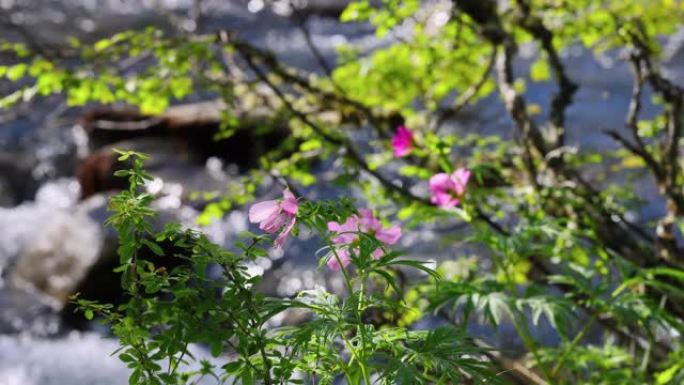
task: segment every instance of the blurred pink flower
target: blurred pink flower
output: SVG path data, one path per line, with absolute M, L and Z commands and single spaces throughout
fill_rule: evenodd
M 401 228 L 397 224 L 387 229 L 383 229 L 382 225 L 379 220 L 374 217 L 372 211 L 369 209 L 360 209 L 361 218 L 359 222 L 359 229 L 363 232 L 375 236 L 376 239 L 385 244 L 392 245 L 398 241 L 401 236 Z
M 282 247 L 287 237 L 293 228 L 296 222 L 296 215 L 298 211 L 298 204 L 294 195 L 287 188 L 283 192 L 283 199 L 279 200 L 271 200 L 257 203 L 251 206 L 249 210 L 249 220 L 253 223 L 259 223 L 259 228 L 268 233 L 272 234 L 283 229 L 274 242 L 276 247 Z
M 402 125 L 398 127 L 391 141 L 395 157 L 401 157 L 405 156 L 409 154 L 413 148 L 414 140 L 412 132 Z
M 356 233 L 359 228 L 359 218 L 355 215 L 351 215 L 345 222 L 341 224 L 337 222 L 332 221 L 327 224 L 328 229 L 336 234 L 332 239 L 333 243 L 340 244 L 348 244 L 354 242 L 357 238 L 358 235 Z
M 329 261 L 328 259 L 327 265 L 331 270 L 336 272 L 347 266 L 351 262 L 350 257 L 348 249 L 340 249 L 336 251 L 337 257 L 334 254 L 330 256 Z M 342 264 L 342 265 L 338 262 L 338 258 Z
M 459 168 L 451 174 L 439 173 L 432 176 L 429 181 L 429 189 L 431 193 L 431 202 L 443 208 L 450 208 L 459 204 L 466 190 L 466 187 L 471 174 L 470 170 L 463 168 Z
M 337 245 L 336 251 L 342 265 L 338 262 L 337 258 L 333 255 L 329 258 L 327 264 L 330 269 L 334 271 L 339 271 L 341 267 L 345 267 L 349 264 L 351 260 L 350 253 L 353 251 L 358 252 L 358 232 L 366 233 L 373 236 L 382 243 L 388 245 L 392 245 L 396 243 L 401 236 L 401 228 L 397 224 L 388 228 L 384 228 L 378 219 L 373 216 L 372 210 L 368 209 L 359 209 L 360 216 L 352 215 L 342 224 L 332 221 L 328 223 L 328 229 L 336 234 L 332 238 L 333 243 Z M 382 248 L 378 248 L 372 252 L 373 259 L 380 259 L 384 254 Z

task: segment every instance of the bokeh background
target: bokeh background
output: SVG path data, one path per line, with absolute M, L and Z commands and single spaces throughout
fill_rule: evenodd
M 213 241 L 228 247 L 239 233 L 249 228 L 243 206 L 234 209 L 218 220 L 208 221 L 201 216 L 204 203 L 192 198 L 195 191 L 222 191 L 230 181 L 237 180 L 260 153 L 252 138 L 239 135 L 218 149 L 207 143 L 193 141 L 192 136 L 168 138 L 163 135 L 110 137 L 106 134 L 107 123 L 117 117 L 97 106 L 70 108 L 60 96 L 24 103 L 12 110 L 0 110 L 0 385 L 114 385 L 127 383 L 127 370 L 111 353 L 118 347 L 105 328 L 74 314 L 67 298 L 78 291 L 88 298 L 110 300 L 119 295 L 117 278 L 110 272 L 116 261 L 114 232 L 105 226 L 107 197 L 120 186 L 110 177 L 113 167 L 110 149 L 122 142 L 153 157 L 148 167 L 156 179 L 148 188 L 158 196 L 159 224 L 175 220 L 186 226 L 202 228 Z M 338 18 L 347 2 L 339 0 L 266 1 L 205 0 L 0 0 L 0 37 L 22 43 L 51 56 L 68 48 L 71 37 L 89 43 L 121 31 L 153 27 L 177 34 L 226 30 L 235 31 L 244 39 L 275 54 L 290 65 L 310 71 L 322 71 L 306 39 L 315 45 L 327 64 L 334 67 L 339 45 L 351 45 L 366 53 L 385 45 L 397 36 L 376 37 L 371 25 L 339 23 Z M 582 86 L 567 114 L 568 142 L 589 149 L 615 149 L 615 143 L 600 131 L 622 128 L 633 82 L 627 66 L 620 58 L 621 52 L 608 52 L 598 58 L 577 47 L 563 54 L 570 77 Z M 304 239 L 258 261 L 250 268 L 265 275 L 263 291 L 275 295 L 288 295 L 319 284 L 334 288 L 340 283 L 332 276 L 320 270 Z M 499 100 L 493 95 L 447 124 L 450 131 L 508 134 L 509 121 Z M 425 227 L 402 238 L 403 245 L 413 257 L 443 261 L 458 253 L 476 252 L 438 244 L 440 233 L 454 229 Z M 684 28 L 665 39 L 663 74 L 684 85 Z M 166 115 L 183 114 L 189 108 L 206 119 L 198 130 L 218 125 L 218 107 L 203 95 L 194 95 L 181 106 L 173 106 Z M 630 216 L 638 222 L 660 217 L 664 206 L 652 183 L 640 185 L 634 187 L 647 204 Z M 513 350 L 519 344 L 510 328 L 502 327 L 495 334 L 484 328 L 479 332 L 494 344 Z M 546 104 L 555 89 L 549 83 L 528 82 L 528 102 Z M 309 197 L 331 197 L 337 193 L 334 188 L 321 184 L 305 189 Z M 518 66 L 527 69 L 538 53 L 533 46 L 522 46 Z M 440 0 L 428 3 L 436 9 L 434 23 L 440 23 Z M 210 355 L 199 345 L 193 348 L 198 358 Z M 0 94 L 9 93 L 12 86 L 0 81 Z M 12 64 L 11 59 L 0 54 L 0 65 Z M 266 186 L 263 197 L 274 196 Z M 316 171 L 324 177 L 327 165 Z M 135 67 L 135 62 L 120 65 Z

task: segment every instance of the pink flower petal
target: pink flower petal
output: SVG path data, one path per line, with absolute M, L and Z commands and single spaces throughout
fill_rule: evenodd
M 464 195 L 468 181 L 471 175 L 471 171 L 464 168 L 458 168 L 450 177 L 453 184 L 454 189 L 457 195 Z
M 261 222 L 279 212 L 280 208 L 278 201 L 272 200 L 260 202 L 255 204 L 250 207 L 248 216 L 251 223 L 256 223 Z
M 402 157 L 409 154 L 413 147 L 413 133 L 404 126 L 399 126 L 396 132 L 391 141 L 395 157 Z
M 276 212 L 275 214 L 261 222 L 260 229 L 268 233 L 275 233 L 287 223 L 290 217 L 288 214 L 281 212 Z
M 447 192 L 438 192 L 433 194 L 430 201 L 440 207 L 447 208 L 454 207 L 459 204 L 459 200 Z
M 392 245 L 396 243 L 400 238 L 402 234 L 401 229 L 397 224 L 387 229 L 383 229 L 379 231 L 375 234 L 376 239 L 388 245 Z
M 439 173 L 432 176 L 429 181 L 429 188 L 432 193 L 439 192 L 443 192 L 447 190 L 451 184 L 451 182 L 448 174 L 444 173 Z
M 431 177 L 429 183 L 429 189 L 431 193 L 431 202 L 441 207 L 446 208 L 454 207 L 460 203 L 461 196 L 465 193 L 467 184 L 471 174 L 471 172 L 464 168 L 459 168 L 450 175 L 443 173 L 436 174 Z
M 274 242 L 275 246 L 278 248 L 282 248 L 288 235 L 289 235 L 293 228 L 296 222 L 296 217 L 292 216 L 289 223 L 283 230 L 279 235 Z
M 469 179 L 471 175 L 471 171 L 465 168 L 459 168 L 452 173 L 452 178 L 458 181 L 463 184 L 467 184 L 468 180 Z
M 296 198 L 293 193 L 288 189 L 290 188 L 285 188 L 283 191 L 283 199 L 285 200 L 289 199 L 294 200 L 296 200 Z
M 361 218 L 359 221 L 359 229 L 363 232 L 367 233 L 374 232 L 381 230 L 382 226 L 379 220 L 373 216 L 372 210 L 368 209 L 360 209 L 359 212 L 361 214 Z
M 292 215 L 296 215 L 298 211 L 298 203 L 295 196 L 291 193 L 289 189 L 285 189 L 283 192 L 283 199 L 280 206 L 282 210 Z
M 343 267 L 348 266 L 351 261 L 348 249 L 336 249 L 337 257 L 333 253 L 330 257 L 327 262 L 327 266 L 333 271 L 339 271 Z M 338 260 L 339 257 L 339 262 Z M 341 261 L 341 266 L 340 264 Z
M 382 258 L 385 254 L 383 250 L 380 248 L 378 248 L 374 250 L 371 255 L 373 259 L 377 260 Z
M 402 125 L 397 128 L 397 130 L 395 136 L 399 137 L 406 140 L 406 139 L 411 140 L 413 137 L 412 132 L 409 130 L 403 125 Z
M 354 242 L 356 240 L 359 223 L 359 219 L 356 215 L 352 215 L 342 224 L 332 221 L 328 223 L 328 229 L 333 232 L 338 234 L 333 238 L 333 242 L 339 244 L 345 244 Z

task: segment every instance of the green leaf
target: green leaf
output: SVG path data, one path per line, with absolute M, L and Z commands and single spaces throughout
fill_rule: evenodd
M 213 357 L 217 357 L 222 353 L 223 349 L 222 342 L 220 341 L 213 341 L 210 346 L 211 346 L 211 354 Z
M 508 317 L 513 318 L 513 314 L 508 302 L 508 299 L 504 293 L 500 292 L 496 292 L 480 296 L 478 303 L 478 308 L 485 311 L 486 314 L 494 326 L 500 325 L 504 315 L 508 315 Z
M 367 20 L 372 12 L 372 8 L 367 0 L 358 1 L 352 2 L 344 9 L 340 16 L 340 21 L 344 22 L 359 21 Z
M 530 68 L 530 76 L 532 80 L 536 82 L 540 82 L 549 80 L 550 76 L 550 72 L 548 62 L 543 58 L 538 58 L 532 65 Z
M 684 365 L 684 361 L 681 361 L 672 366 L 665 370 L 657 374 L 656 379 L 656 385 L 665 385 L 670 384 L 674 377 Z
M 312 138 L 300 144 L 300 150 L 304 152 L 313 151 L 313 150 L 317 150 L 322 147 L 322 143 L 319 139 L 313 138 Z
M 9 67 L 6 72 L 6 76 L 9 80 L 14 81 L 16 81 L 22 78 L 25 74 L 28 68 L 28 65 L 24 63 L 20 63 Z
M 151 251 L 158 256 L 164 256 L 165 254 L 163 249 L 156 243 L 147 239 L 142 239 L 142 242 L 147 246 L 148 246 Z

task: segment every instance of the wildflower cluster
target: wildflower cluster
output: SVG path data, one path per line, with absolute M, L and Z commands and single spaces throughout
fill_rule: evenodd
M 462 200 L 466 192 L 467 185 L 471 175 L 471 171 L 465 168 L 459 168 L 449 174 L 445 173 L 438 173 L 432 176 L 429 181 L 429 190 L 431 194 L 431 202 L 436 205 L 442 208 L 449 208 L 457 206 Z M 403 125 L 398 127 L 391 141 L 391 143 L 395 157 L 403 157 L 409 154 L 415 148 L 416 144 L 413 133 Z
M 267 254 L 261 245 L 268 239 L 265 235 L 247 234 L 247 239 L 236 244 L 239 253 L 226 251 L 208 241 L 201 233 L 172 224 L 157 233 L 145 222 L 155 212 L 148 207 L 153 198 L 140 190 L 150 177 L 143 169 L 143 155 L 132 152 L 121 152 L 121 160 L 134 159 L 134 168 L 118 174 L 129 177 L 130 188 L 112 199 L 111 209 L 114 213 L 110 221 L 120 233 L 120 254 L 128 302 L 118 308 L 81 299 L 76 300 L 89 319 L 96 314 L 110 324 L 121 342 L 120 357 L 131 369 L 129 383 L 135 385 L 196 383 L 205 377 L 242 384 L 278 384 L 306 382 L 332 384 L 342 379 L 349 385 L 427 383 L 438 377 L 450 382 L 494 380 L 482 351 L 468 342 L 462 330 L 452 327 L 442 327 L 432 330 L 414 330 L 390 324 L 383 327 L 367 320 L 369 312 L 417 312 L 405 303 L 394 274 L 401 267 L 417 268 L 436 281 L 440 276 L 422 262 L 403 258 L 387 249 L 398 242 L 402 234 L 400 225 L 383 225 L 370 209 L 358 209 L 335 201 L 315 202 L 299 199 L 287 188 L 282 193 L 282 198 L 255 203 L 249 209 L 249 219 L 267 234 L 278 234 L 272 244 L 279 249 L 295 228 L 303 226 L 320 234 L 329 247 L 327 266 L 334 271 L 341 271 L 347 293 L 330 293 L 321 287 L 302 291 L 290 299 L 266 298 L 256 290 L 259 278 L 248 275 L 246 263 Z M 195 360 L 190 350 L 193 343 L 209 346 L 217 364 L 202 360 L 200 370 L 187 370 L 185 364 Z M 296 328 L 267 326 L 278 324 L 277 316 L 289 311 L 306 312 L 310 320 Z M 181 265 L 173 269 L 157 268 L 164 260 L 145 260 L 138 251 L 148 247 L 160 258 L 179 258 Z M 211 278 L 205 273 L 208 265 L 215 265 L 223 272 L 220 278 Z M 163 244 L 173 244 L 173 257 L 166 254 Z M 371 288 L 382 282 L 390 289 L 379 291 Z M 351 263 L 357 261 L 357 269 L 344 269 Z
M 375 217 L 371 209 L 358 209 L 358 214 L 352 214 L 343 222 L 331 221 L 327 222 L 327 228 L 331 233 L 331 238 L 333 245 L 330 252 L 327 256 L 327 266 L 334 271 L 338 271 L 350 264 L 354 256 L 359 253 L 360 234 L 364 234 L 375 238 L 381 245 L 372 251 L 371 255 L 372 259 L 379 259 L 385 254 L 384 247 L 396 244 L 401 237 L 402 231 L 399 225 L 384 227 L 379 219 Z M 252 223 L 259 223 L 259 228 L 268 233 L 280 232 L 274 243 L 276 247 L 282 247 L 286 238 L 294 228 L 297 219 L 298 205 L 296 197 L 288 189 L 284 189 L 283 198 L 279 200 L 270 200 L 257 203 L 249 208 L 249 218 Z M 438 173 L 432 176 L 429 181 L 429 190 L 431 194 L 431 202 L 441 208 L 448 209 L 459 205 L 464 196 L 472 172 L 465 168 L 459 168 L 450 174 L 444 173 Z M 399 126 L 391 141 L 395 157 L 402 157 L 408 155 L 416 145 L 413 133 L 404 126 Z

